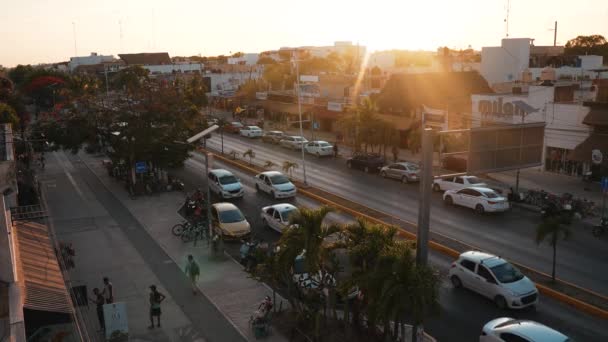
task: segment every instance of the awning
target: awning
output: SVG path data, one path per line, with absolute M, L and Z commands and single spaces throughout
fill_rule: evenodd
M 65 313 L 73 313 L 71 302 L 65 284 L 46 225 L 34 222 L 22 221 L 14 221 L 17 235 L 18 268 L 23 288 L 24 301 L 24 308 L 35 310 Z
M 595 126 L 608 126 L 608 108 L 594 108 L 592 107 L 589 112 L 585 117 L 583 121 L 584 124 Z
M 592 152 L 594 150 L 599 150 L 603 155 L 603 160 L 602 164 L 608 165 L 608 136 L 605 134 L 595 133 L 591 133 L 589 137 L 575 148 L 570 154 L 569 157 L 571 159 L 583 162 L 591 162 Z

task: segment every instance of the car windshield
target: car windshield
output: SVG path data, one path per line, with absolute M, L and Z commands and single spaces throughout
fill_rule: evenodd
M 331 146 L 330 144 L 326 142 L 319 143 L 319 146 L 322 147 L 331 147 Z
M 241 212 L 237 209 L 232 209 L 234 210 L 229 210 L 220 212 L 219 214 L 219 218 L 220 222 L 225 223 L 233 223 L 240 222 L 244 220 L 244 218 Z
M 235 176 L 231 175 L 225 175 L 227 176 L 220 177 L 219 180 L 220 184 L 224 185 L 236 183 L 238 182 L 238 180 Z
M 469 177 L 467 177 L 467 179 L 470 185 L 471 184 L 478 184 L 483 182 L 478 178 L 473 176 Z
M 295 214 L 297 213 L 297 208 L 292 208 L 281 212 L 281 214 L 282 220 L 285 222 L 289 222 L 290 218 Z
M 498 265 L 491 268 L 492 273 L 493 273 L 500 283 L 510 283 L 518 281 L 524 277 L 522 273 L 516 268 L 509 263 L 503 263 L 505 264 Z
M 277 174 L 270 177 L 272 184 L 276 185 L 280 184 L 284 184 L 289 182 L 289 179 L 285 176 L 281 174 Z
M 498 198 L 499 196 L 494 192 L 487 191 L 483 191 L 483 193 L 486 197 L 491 198 Z

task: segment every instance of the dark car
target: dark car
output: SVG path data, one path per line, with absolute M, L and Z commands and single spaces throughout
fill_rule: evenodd
M 442 163 L 442 167 L 447 170 L 458 172 L 466 172 L 467 170 L 467 161 L 465 158 L 452 156 L 448 156 L 443 159 Z
M 353 168 L 362 170 L 368 173 L 378 172 L 384 164 L 384 158 L 377 154 L 370 153 L 356 152 L 347 160 L 347 165 L 349 168 Z
M 229 122 L 225 127 L 224 125 L 224 131 L 235 134 L 239 134 L 241 129 L 245 128 L 243 127 L 245 126 L 241 123 L 237 121 L 233 122 Z

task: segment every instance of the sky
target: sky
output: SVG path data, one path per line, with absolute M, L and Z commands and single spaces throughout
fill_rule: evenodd
M 309 0 L 303 1 L 279 0 L 99 0 L 0 0 L 0 65 L 10 67 L 19 64 L 31 64 L 66 61 L 72 56 L 83 56 L 95 52 L 106 55 L 111 54 L 145 52 L 168 52 L 172 56 L 210 55 L 229 54 L 239 51 L 254 52 L 277 49 L 283 46 L 332 45 L 334 41 L 348 41 L 368 47 L 368 51 L 392 49 L 435 50 L 440 46 L 462 48 L 500 45 L 500 39 L 506 37 L 507 0 Z M 509 37 L 534 37 L 536 45 L 553 45 L 553 21 L 558 21 L 558 44 L 580 35 L 601 34 L 608 38 L 608 0 L 510 0 Z

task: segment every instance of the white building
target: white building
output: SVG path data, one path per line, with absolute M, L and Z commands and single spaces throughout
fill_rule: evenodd
M 217 73 L 219 72 L 205 72 L 202 76 L 209 79 L 210 91 L 207 95 L 216 96 L 224 92 L 236 91 L 242 85 L 251 80 L 257 80 L 262 78 L 263 68 L 253 66 L 248 70 L 232 71 Z
M 69 60 L 68 67 L 71 73 L 73 71 L 79 66 L 82 65 L 93 65 L 112 62 L 114 59 L 114 55 L 99 55 L 95 52 L 91 52 L 90 56 L 76 57 L 70 57 L 70 62 Z
M 187 64 L 179 63 L 180 64 L 157 65 L 143 65 L 142 67 L 150 71 L 150 75 L 167 74 L 178 73 L 182 73 L 201 72 L 203 68 L 202 64 L 198 63 Z
M 232 65 L 236 64 L 247 65 L 256 65 L 259 58 L 259 54 L 257 53 L 244 53 L 242 56 L 238 57 L 229 57 L 227 61 L 228 64 L 232 64 Z
M 533 39 L 527 38 L 503 38 L 500 46 L 482 48 L 480 72 L 492 87 L 498 84 L 517 82 L 526 82 L 538 80 L 541 76 L 543 69 L 548 66 L 555 67 L 556 79 L 589 79 L 597 77 L 598 73 L 591 70 L 601 68 L 603 61 L 601 56 L 564 56 L 564 46 L 533 46 Z
M 588 169 L 589 165 L 569 160 L 569 155 L 575 148 L 589 137 L 592 128 L 582 123 L 590 111 L 589 107 L 583 105 L 583 100 L 593 98 L 597 90 L 591 87 L 589 82 L 581 89 L 578 84 L 556 82 L 554 86 L 529 86 L 526 93 L 485 94 L 472 94 L 472 127 L 477 127 L 496 124 L 512 124 L 538 122 L 545 122 L 545 139 L 543 153 L 543 160 L 544 164 L 541 169 L 573 175 L 579 175 Z

